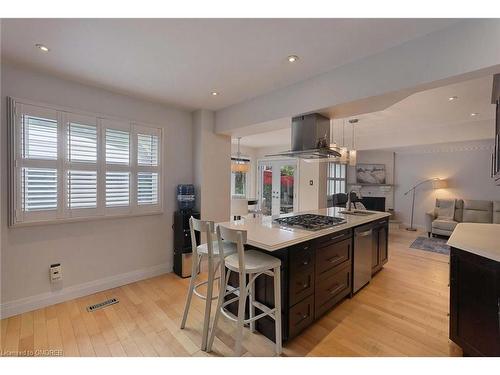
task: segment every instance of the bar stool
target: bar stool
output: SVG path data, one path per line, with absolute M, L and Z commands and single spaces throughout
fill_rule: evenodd
M 212 241 L 212 235 L 214 232 L 214 221 L 203 221 L 191 217 L 189 220 L 193 258 L 191 275 L 183 317 L 180 328 L 184 330 L 193 294 L 206 301 L 205 306 L 201 349 L 206 351 L 208 337 L 211 307 L 212 301 L 218 297 L 213 295 L 213 287 L 214 281 L 220 279 L 223 274 L 223 263 L 224 256 L 228 256 L 237 252 L 236 244 L 226 241 Z M 208 280 L 196 284 L 197 275 L 203 257 L 208 257 Z M 197 246 L 195 231 L 200 232 L 200 237 L 205 232 L 207 242 Z M 207 292 L 205 296 L 196 289 L 203 285 L 207 285 Z M 220 277 L 214 277 L 218 268 L 221 268 Z M 223 246 L 223 251 L 219 252 L 219 246 Z
M 216 313 L 208 344 L 207 351 L 211 351 L 220 314 L 237 323 L 237 330 L 235 350 L 235 354 L 240 356 L 242 351 L 243 326 L 249 323 L 251 332 L 255 332 L 255 321 L 265 316 L 269 316 L 275 320 L 276 340 L 276 352 L 279 356 L 282 352 L 281 304 L 281 291 L 280 274 L 281 260 L 265 253 L 254 250 L 243 251 L 247 238 L 247 231 L 231 229 L 218 225 L 217 230 L 217 236 L 219 248 L 226 240 L 236 244 L 237 252 L 228 256 L 224 253 L 219 253 L 220 259 L 225 265 L 221 270 L 226 269 L 225 276 L 221 273 L 218 301 Z M 274 277 L 274 309 L 255 301 L 255 281 L 262 273 Z M 228 283 L 231 272 L 237 272 L 239 276 L 239 286 L 235 288 L 228 287 Z M 238 300 L 238 312 L 237 317 L 226 311 L 224 307 Z M 245 319 L 245 305 L 248 296 L 250 301 L 249 307 L 249 319 Z M 225 301 L 225 296 L 235 293 L 236 297 Z M 255 307 L 264 312 L 255 316 Z M 248 274 L 248 283 L 245 281 Z

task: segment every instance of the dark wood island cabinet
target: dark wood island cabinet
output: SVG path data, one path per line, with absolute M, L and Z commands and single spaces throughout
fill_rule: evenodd
M 465 356 L 500 356 L 500 262 L 452 247 L 450 257 L 450 339 L 462 348 Z
M 354 228 L 349 228 L 344 230 L 336 232 L 278 250 L 272 251 L 272 255 L 281 260 L 282 311 L 283 341 L 287 341 L 293 338 L 345 298 L 352 296 L 353 274 L 353 255 L 355 250 L 353 238 Z M 372 268 L 372 273 L 379 271 L 388 259 L 388 219 L 384 218 L 372 222 L 373 238 L 373 253 L 376 258 L 376 266 Z M 256 300 L 268 306 L 274 306 L 273 278 L 262 274 L 256 281 L 255 288 L 255 296 Z M 275 340 L 274 320 L 268 316 L 256 321 L 256 329 L 271 340 Z M 231 285 L 237 285 L 237 275 L 233 274 L 230 279 Z M 237 305 L 234 303 L 227 308 L 235 314 L 237 310 Z M 257 247 L 247 246 L 251 248 L 263 251 Z M 256 314 L 261 312 L 256 308 Z

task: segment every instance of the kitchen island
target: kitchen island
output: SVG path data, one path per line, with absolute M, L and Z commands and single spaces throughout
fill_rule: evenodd
M 460 223 L 456 227 L 447 243 L 451 247 L 450 258 L 450 327 L 449 331 L 450 339 L 462 348 L 464 355 L 469 356 L 500 356 L 500 224 Z
M 383 212 L 369 211 L 359 214 L 346 214 L 342 208 L 329 208 L 312 211 L 287 214 L 279 217 L 289 217 L 304 214 L 321 215 L 345 219 L 344 223 L 317 230 L 307 230 L 294 227 L 286 227 L 275 222 L 276 217 L 247 217 L 242 220 L 220 223 L 224 226 L 247 231 L 247 248 L 267 252 L 281 260 L 281 282 L 283 341 L 290 340 L 345 298 L 350 297 L 369 281 L 370 277 L 379 271 L 388 260 L 388 219 L 390 214 Z M 260 275 L 255 284 L 255 299 L 268 306 L 274 306 L 273 279 L 266 275 Z M 268 316 L 256 321 L 256 329 L 274 342 L 275 337 L 274 320 Z M 229 310 L 237 312 L 237 303 L 228 306 Z M 236 285 L 237 279 L 235 274 L 230 283 Z

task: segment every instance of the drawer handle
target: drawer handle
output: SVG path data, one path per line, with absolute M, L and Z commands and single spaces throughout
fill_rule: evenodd
M 498 329 L 500 333 L 500 296 L 497 300 L 498 310 Z
M 304 248 L 303 246 L 303 250 L 308 250 L 309 248 L 309 246 L 305 246 Z
M 309 284 L 308 283 L 304 283 L 303 282 L 302 287 L 305 288 L 309 287 Z
M 302 263 L 304 265 L 308 265 L 309 264 L 309 260 L 307 260 Z
M 336 287 L 333 288 L 328 290 L 329 294 L 335 294 L 341 290 L 343 289 L 343 285 L 338 285 L 337 283 Z
M 341 238 L 345 236 L 345 234 L 341 234 L 343 235 L 338 235 L 330 238 L 330 240 L 335 240 Z
M 335 256 L 328 259 L 326 260 L 330 263 L 333 263 L 339 259 L 340 259 L 340 255 L 335 255 Z
M 296 323 L 299 324 L 303 321 L 309 317 L 309 313 L 303 314 L 305 313 L 298 312 L 297 315 L 299 315 L 301 319 Z

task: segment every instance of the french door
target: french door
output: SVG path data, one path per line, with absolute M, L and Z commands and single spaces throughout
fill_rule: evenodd
M 285 160 L 263 160 L 259 161 L 258 172 L 258 197 L 261 209 L 264 215 L 277 215 L 297 211 L 297 190 L 298 186 L 297 159 L 287 159 Z

